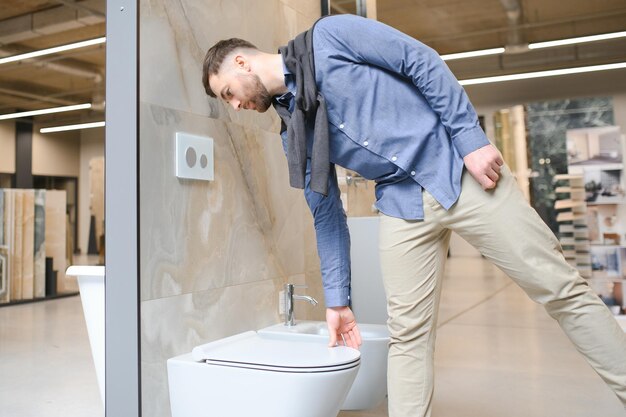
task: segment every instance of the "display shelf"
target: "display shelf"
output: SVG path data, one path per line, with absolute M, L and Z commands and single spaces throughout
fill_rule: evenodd
M 576 180 L 582 179 L 582 175 L 578 174 L 558 174 L 553 177 L 554 181 L 558 181 L 567 180 L 567 181 Z
M 556 201 L 554 206 L 556 210 L 562 209 L 580 207 L 585 207 L 586 205 L 585 201 L 583 200 L 563 199 L 565 200 L 558 200 Z
M 592 201 L 588 201 L 585 203 L 589 206 L 600 205 L 613 205 L 626 204 L 626 200 L 622 197 L 598 197 L 596 200 Z
M 624 166 L 622 163 L 610 162 L 598 162 L 594 163 L 574 163 L 569 165 L 580 169 L 581 168 L 585 170 L 622 170 Z
M 585 213 L 561 212 L 563 213 L 558 213 L 556 218 L 557 222 L 561 223 L 562 222 L 570 222 L 576 220 L 581 220 L 585 219 L 586 215 Z
M 568 193 L 579 192 L 583 192 L 585 191 L 583 187 L 582 187 L 560 186 L 555 188 L 555 192 L 558 193 Z
M 7 303 L 0 303 L 0 307 L 3 307 L 15 305 L 25 304 L 50 300 L 69 297 L 79 295 L 79 292 L 65 292 L 49 296 L 36 298 L 23 300 L 19 300 L 11 301 Z
M 582 175 L 569 174 L 561 174 L 554 177 L 555 182 L 559 181 L 566 182 L 568 185 L 560 185 L 556 187 L 556 193 L 562 196 L 569 195 L 567 198 L 557 198 L 554 204 L 554 208 L 558 211 L 556 218 L 558 223 L 566 223 L 559 225 L 559 241 L 564 248 L 563 253 L 568 263 L 577 269 L 582 277 L 588 278 L 592 275 L 592 271 L 590 254 L 589 235 L 586 220 L 587 215 L 586 209 L 584 183 Z
M 621 308 L 626 307 L 626 281 L 624 277 L 626 270 L 626 222 L 626 180 L 624 158 L 626 154 L 626 141 L 618 126 L 612 126 L 607 132 L 607 128 L 590 128 L 566 131 L 566 138 L 568 162 L 568 175 L 559 177 L 570 181 L 569 186 L 556 187 L 557 196 L 569 196 L 572 200 L 581 198 L 585 201 L 588 244 L 588 254 L 576 253 L 576 267 L 587 280 L 592 289 L 610 306 L 619 302 Z M 579 237 L 575 228 L 563 227 L 561 231 L 570 233 L 575 237 Z M 589 259 L 581 265 L 583 258 Z M 576 190 L 579 186 L 585 190 Z M 582 179 L 575 179 L 579 175 Z

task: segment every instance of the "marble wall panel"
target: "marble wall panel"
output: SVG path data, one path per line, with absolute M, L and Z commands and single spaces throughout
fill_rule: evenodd
M 272 52 L 299 33 L 309 28 L 319 17 L 319 2 L 310 0 L 296 2 L 233 0 L 227 2 L 215 1 L 182 0 L 175 2 L 160 0 L 141 0 L 140 39 L 150 39 L 140 45 L 140 101 L 191 112 L 240 124 L 275 131 L 279 128 L 279 119 L 272 110 L 262 114 L 254 112 L 238 112 L 205 94 L 201 81 L 203 59 L 207 49 L 221 39 L 237 37 L 249 40 L 262 50 Z M 298 3 L 297 10 L 287 3 Z
M 312 220 L 302 192 L 289 187 L 286 161 L 278 133 L 280 122 L 273 109 L 265 113 L 238 112 L 205 94 L 201 81 L 201 68 L 206 49 L 220 39 L 239 37 L 250 40 L 262 50 L 272 52 L 315 22 L 319 15 L 319 0 L 275 0 L 260 2 L 245 0 L 218 1 L 182 0 L 140 0 L 140 260 L 142 379 L 142 407 L 145 414 L 156 417 L 169 416 L 166 364 L 167 358 L 190 351 L 196 345 L 245 331 L 257 329 L 282 320 L 278 314 L 278 294 L 285 282 L 303 284 L 318 278 L 311 288 L 300 292 L 315 296 L 323 305 L 317 307 L 318 317 L 324 317 L 323 300 Z M 184 132 L 214 138 L 215 181 L 207 182 L 178 179 L 175 175 L 175 132 Z M 301 319 L 309 316 L 304 303 L 299 306 Z
M 262 171 L 256 172 L 242 165 L 235 148 L 234 141 L 248 141 L 237 146 L 240 155 L 258 149 L 254 131 L 242 131 L 217 120 L 149 104 L 141 104 L 142 150 L 140 160 L 140 209 L 142 292 L 143 300 L 275 278 L 281 275 L 280 260 L 272 254 L 272 221 L 265 208 L 256 207 L 255 200 L 263 199 L 264 186 L 255 185 L 250 176 L 265 177 Z M 175 176 L 175 131 L 214 137 L 214 152 L 215 180 L 210 182 L 180 179 Z
M 241 165 L 259 225 L 269 244 L 272 252 L 277 258 L 281 276 L 303 273 L 304 267 L 304 258 L 305 244 L 300 232 L 303 228 L 302 213 L 311 216 L 302 191 L 290 187 L 286 160 L 279 136 L 274 133 L 258 129 L 253 131 L 246 129 L 242 132 L 237 125 L 229 125 L 232 134 L 234 151 Z M 237 130 L 241 134 L 234 134 Z

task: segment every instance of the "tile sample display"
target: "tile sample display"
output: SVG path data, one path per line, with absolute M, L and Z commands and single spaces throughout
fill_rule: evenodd
M 96 242 L 100 243 L 100 237 L 104 232 L 104 157 L 90 159 L 89 166 L 90 214 L 95 217 Z M 99 251 L 101 249 L 98 245 Z
M 8 251 L 6 246 L 4 229 L 6 229 L 5 224 L 5 196 L 6 194 L 4 189 L 0 189 L 0 303 L 5 303 L 9 301 L 10 297 L 9 289 L 8 266 Z
M 34 213 L 34 297 L 40 298 L 45 296 L 45 259 L 46 255 L 45 248 L 45 208 L 46 190 L 38 189 L 40 190 L 35 190 Z
M 22 190 L 14 190 L 14 203 L 12 216 L 13 230 L 13 241 L 9 248 L 11 255 L 11 300 L 22 300 L 22 273 L 23 267 L 22 252 L 23 230 L 22 224 L 23 220 L 23 206 L 24 194 Z
M 34 218 L 35 214 L 34 207 L 35 203 L 34 201 L 35 197 L 34 190 L 20 190 L 23 196 L 22 219 L 22 299 L 26 300 L 34 298 Z
M 6 247 L 0 247 L 0 303 L 6 303 L 10 301 L 9 287 L 8 268 L 8 252 Z
M 5 230 L 4 221 L 4 190 L 0 188 L 0 246 L 1 246 L 5 245 L 4 238 L 4 228 Z
M 57 292 L 63 292 L 66 290 L 65 285 L 65 271 L 67 267 L 66 256 L 66 191 L 50 190 L 46 192 L 45 209 L 45 222 L 46 226 L 45 233 L 45 248 L 46 256 L 53 258 L 53 268 L 57 273 Z
M 10 250 L 14 240 L 13 225 L 14 190 L 6 189 L 4 191 L 4 215 L 3 220 L 5 227 L 4 251 L 6 258 L 6 266 L 5 270 L 6 276 L 6 294 L 1 298 L 3 302 L 7 302 L 11 300 L 11 286 L 12 266 L 13 262 L 12 257 L 12 253 Z

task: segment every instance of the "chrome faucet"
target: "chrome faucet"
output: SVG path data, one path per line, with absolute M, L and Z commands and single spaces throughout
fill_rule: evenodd
M 295 326 L 294 304 L 294 300 L 302 300 L 310 302 L 314 306 L 318 304 L 317 300 L 312 297 L 308 296 L 294 295 L 294 287 L 301 287 L 306 288 L 306 286 L 303 286 L 291 284 L 284 284 L 284 295 L 285 317 L 285 326 Z

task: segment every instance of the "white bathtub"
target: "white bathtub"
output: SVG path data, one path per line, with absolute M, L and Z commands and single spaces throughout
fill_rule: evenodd
M 105 395 L 105 303 L 105 266 L 70 266 L 65 273 L 68 275 L 77 277 L 82 305 L 87 327 L 90 344 L 101 398 L 104 405 Z

